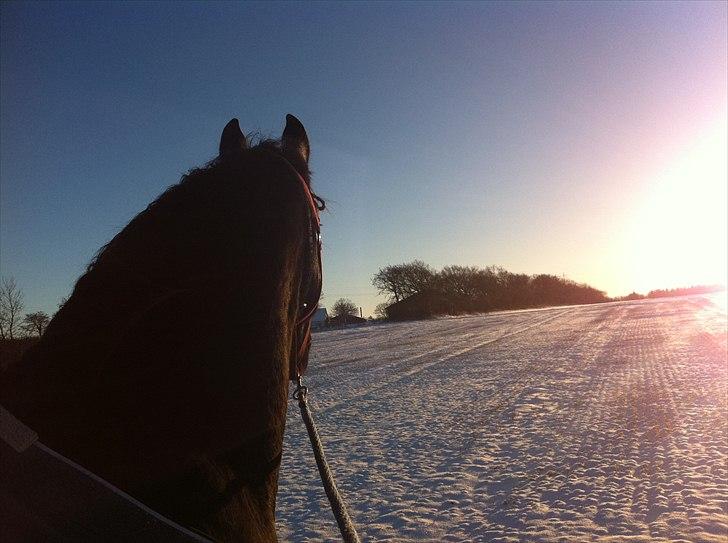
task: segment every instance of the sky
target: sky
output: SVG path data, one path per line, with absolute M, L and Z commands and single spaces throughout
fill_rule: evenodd
M 0 2 L 0 275 L 15 278 L 25 295 L 26 310 L 53 313 L 97 250 L 153 199 L 189 169 L 214 158 L 224 123 L 236 116 L 245 132 L 279 137 L 288 112 L 302 120 L 310 138 L 314 190 L 329 203 L 323 218 L 325 307 L 345 296 L 363 308 L 365 317 L 382 301 L 370 279 L 381 267 L 420 259 L 437 269 L 447 265 L 502 266 L 513 272 L 563 275 L 616 296 L 653 289 L 726 282 L 726 164 L 728 101 L 728 18 L 726 2 L 466 3 L 385 2 L 259 3 L 28 3 Z

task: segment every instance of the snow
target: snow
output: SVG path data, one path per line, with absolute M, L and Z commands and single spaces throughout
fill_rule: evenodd
M 310 387 L 309 400 L 332 468 L 363 541 L 535 541 L 724 542 L 728 541 L 728 375 L 725 292 L 713 295 L 499 313 L 407 323 L 377 325 L 316 333 L 305 383 Z M 290 401 L 276 513 L 279 537 L 285 541 L 316 541 L 341 539 L 321 484 L 297 405 Z

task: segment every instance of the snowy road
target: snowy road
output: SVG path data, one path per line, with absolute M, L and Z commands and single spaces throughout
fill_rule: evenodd
M 725 294 L 504 313 L 316 333 L 307 378 L 310 400 L 338 484 L 364 540 L 393 541 L 624 541 L 637 542 L 728 541 L 728 376 Z M 336 540 L 338 532 L 323 491 L 296 404 L 290 402 L 277 507 L 279 537 L 286 542 Z

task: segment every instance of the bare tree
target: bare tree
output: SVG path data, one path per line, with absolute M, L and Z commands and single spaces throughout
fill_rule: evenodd
M 415 294 L 423 291 L 433 286 L 436 276 L 435 272 L 430 266 L 419 260 L 416 260 L 410 263 L 395 265 L 391 265 L 380 269 L 374 276 L 371 283 L 382 293 L 387 295 L 396 302 Z
M 21 320 L 21 313 L 24 307 L 23 294 L 17 285 L 13 277 L 8 278 L 3 278 L 0 284 L 0 339 L 14 339 L 20 328 Z
M 40 311 L 37 312 L 26 314 L 22 326 L 25 331 L 30 334 L 36 334 L 41 337 L 51 318 L 44 312 Z
M 438 275 L 438 285 L 441 291 L 449 295 L 474 298 L 479 294 L 478 281 L 481 270 L 473 266 L 466 266 L 454 265 L 444 267 Z
M 336 301 L 332 307 L 332 314 L 337 317 L 352 316 L 357 316 L 358 310 L 357 306 L 350 299 L 341 298 Z
M 396 302 L 404 298 L 403 292 L 402 279 L 403 270 L 401 265 L 391 265 L 380 269 L 372 279 L 372 284 L 378 289 L 380 293 L 384 294 Z

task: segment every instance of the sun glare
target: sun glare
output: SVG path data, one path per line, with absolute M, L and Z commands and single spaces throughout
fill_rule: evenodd
M 707 133 L 679 156 L 664 170 L 654 178 L 646 200 L 639 208 L 631 229 L 629 266 L 633 290 L 644 292 L 657 288 L 666 288 L 704 284 L 725 284 L 727 271 L 727 206 L 728 196 L 726 189 L 728 175 L 726 141 L 727 124 L 724 117 Z

